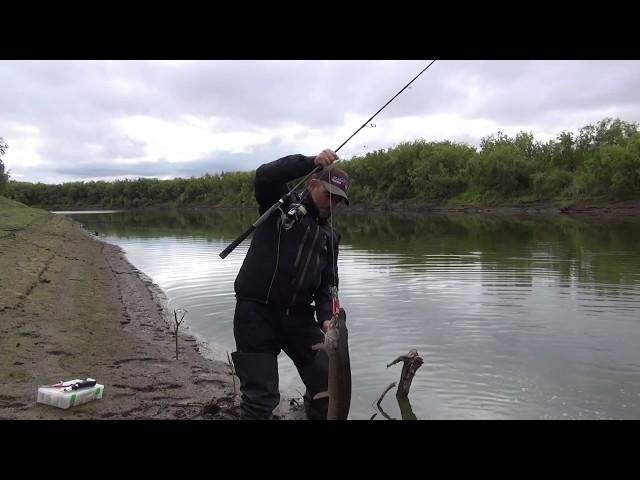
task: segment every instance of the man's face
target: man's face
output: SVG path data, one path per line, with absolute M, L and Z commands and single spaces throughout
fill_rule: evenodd
M 319 211 L 319 218 L 328 218 L 331 213 L 331 209 L 334 209 L 342 203 L 343 199 L 341 196 L 330 193 L 324 186 L 324 185 L 315 179 L 311 179 L 308 187 L 313 200 Z

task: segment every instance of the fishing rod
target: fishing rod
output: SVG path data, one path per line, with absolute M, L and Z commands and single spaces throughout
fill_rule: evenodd
M 322 166 L 316 166 L 312 171 L 303 178 L 288 192 L 284 195 L 266 211 L 243 233 L 218 255 L 223 259 L 230 253 L 245 239 L 277 209 L 281 208 L 291 196 L 295 190 L 311 176 L 321 170 Z M 361 130 L 399 95 L 407 88 L 437 60 L 433 60 L 409 82 L 399 91 L 384 105 L 373 115 L 367 120 L 348 138 L 334 151 L 336 153 L 352 138 Z

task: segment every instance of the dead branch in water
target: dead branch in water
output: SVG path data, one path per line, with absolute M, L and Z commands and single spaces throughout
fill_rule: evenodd
M 385 419 L 390 420 L 397 420 L 397 419 L 390 416 L 383 410 L 381 404 L 378 408 L 379 411 Z
M 418 420 L 412 409 L 409 399 L 406 397 L 396 397 L 400 409 L 401 415 L 401 420 Z
M 376 405 L 380 413 L 388 420 L 395 420 L 395 419 L 389 416 L 382 408 L 381 403 L 384 397 L 389 390 L 396 386 L 396 382 L 391 382 L 393 383 L 389 384 L 380 396 L 376 403 Z M 370 418 L 372 419 L 374 418 L 376 414 Z
M 376 404 L 379 411 L 387 420 L 396 420 L 384 412 L 381 405 L 382 400 L 388 391 L 397 385 L 396 397 L 400 409 L 402 420 L 415 420 L 417 419 L 412 410 L 410 403 L 408 399 L 408 395 L 412 380 L 417 370 L 423 364 L 423 360 L 418 354 L 417 349 L 411 349 L 407 354 L 401 355 L 387 365 L 387 368 L 399 362 L 403 362 L 403 366 L 399 383 L 393 382 L 387 387 L 381 395 Z M 375 418 L 375 415 L 370 418 Z
M 396 386 L 396 382 L 393 382 L 389 385 L 388 385 L 379 398 L 376 403 L 377 407 L 380 408 L 380 405 L 383 398 L 389 390 Z
M 176 311 L 174 308 L 174 318 L 176 325 L 175 329 L 176 347 L 176 361 L 178 358 L 178 330 L 180 325 L 183 321 L 185 314 L 186 316 L 187 310 L 185 309 L 179 309 Z M 179 321 L 177 317 L 178 313 L 179 311 L 182 315 L 180 319 Z
M 408 398 L 409 392 L 413 378 L 416 372 L 424 362 L 421 357 L 418 356 L 410 361 L 404 363 L 401 375 L 401 379 L 397 389 L 396 396 L 400 398 Z
M 410 360 L 418 356 L 418 351 L 415 349 L 411 349 L 407 354 L 403 355 L 401 355 L 398 357 L 393 361 L 387 365 L 387 368 L 401 361 L 406 362 L 404 361 Z
M 403 365 L 396 395 L 399 398 L 408 398 L 411 383 L 416 372 L 424 362 L 422 358 L 418 355 L 418 351 L 416 349 L 412 349 L 406 354 L 400 356 L 386 366 L 388 367 L 402 361 Z

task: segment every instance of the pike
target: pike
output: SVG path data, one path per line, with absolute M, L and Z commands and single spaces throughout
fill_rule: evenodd
M 348 345 L 348 331 L 346 327 L 346 311 L 340 307 L 339 313 L 332 318 L 330 325 L 325 335 L 324 343 L 320 343 L 311 347 L 315 350 L 324 350 L 329 358 L 328 383 L 328 391 L 316 394 L 313 399 L 329 398 L 327 420 L 346 420 L 350 409 L 351 393 L 351 375 Z

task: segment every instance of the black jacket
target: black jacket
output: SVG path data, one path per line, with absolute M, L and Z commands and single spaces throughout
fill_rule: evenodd
M 255 230 L 249 249 L 234 285 L 237 298 L 272 305 L 284 311 L 307 307 L 314 301 L 317 320 L 320 324 L 331 317 L 331 285 L 338 286 L 337 261 L 340 234 L 331 228 L 327 220 L 318 218 L 318 210 L 310 195 L 304 195 L 302 202 L 309 212 L 289 230 L 280 227 L 280 210 L 276 211 Z M 315 167 L 314 158 L 297 154 L 284 157 L 261 166 L 257 169 L 255 179 L 255 195 L 261 215 L 288 192 L 286 182 L 305 176 Z

